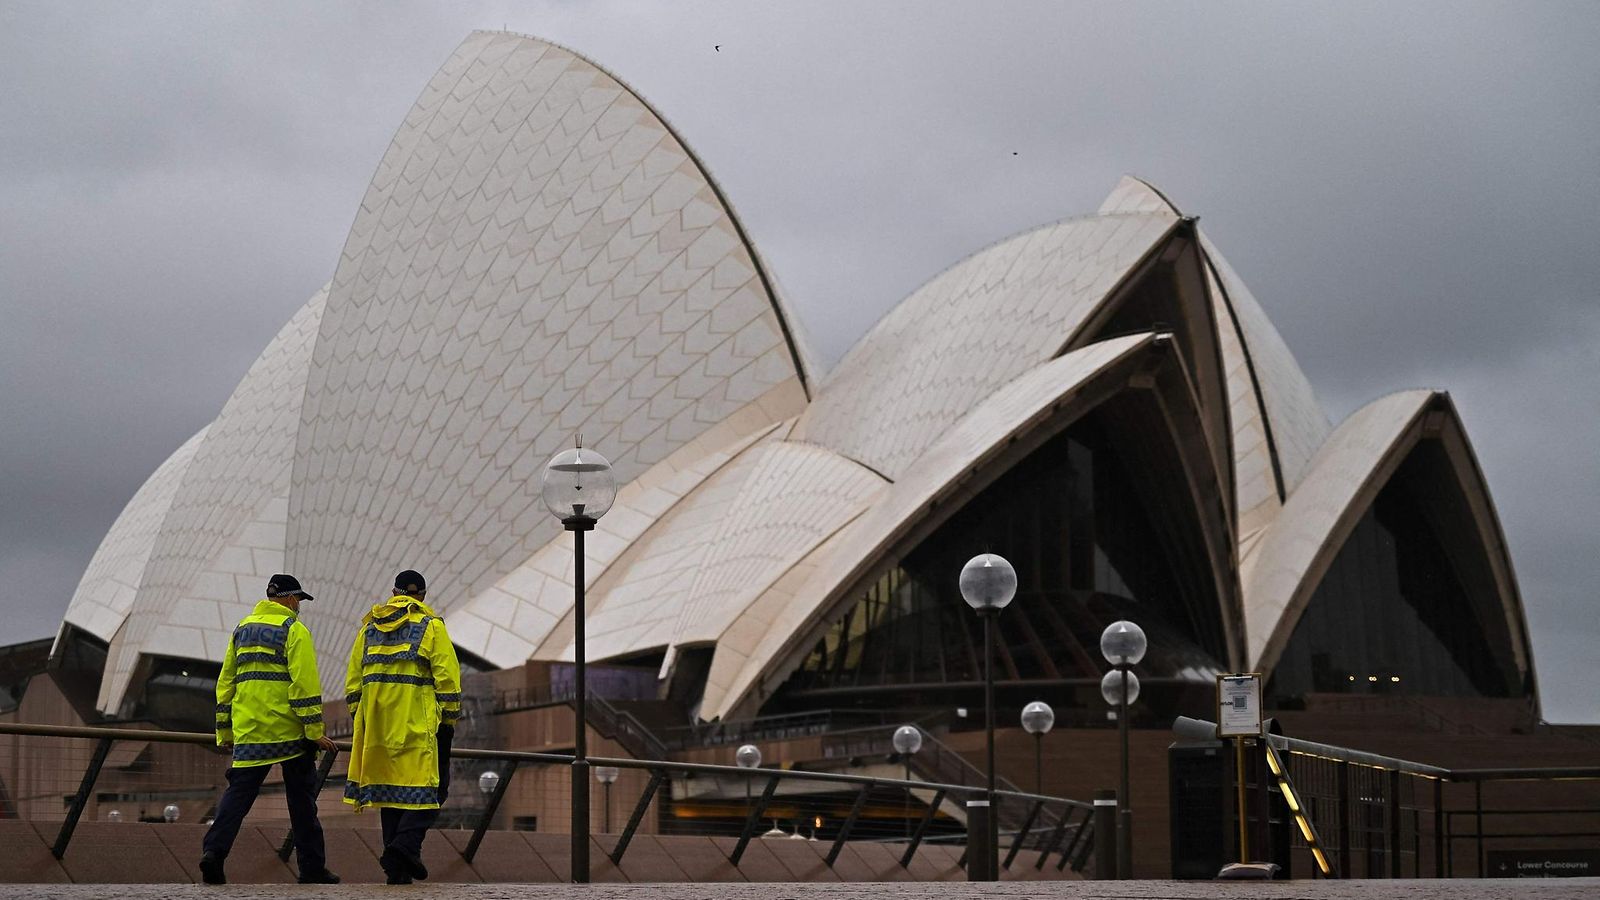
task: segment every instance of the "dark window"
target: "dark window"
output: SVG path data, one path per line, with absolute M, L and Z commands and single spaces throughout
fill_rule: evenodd
M 1438 490 L 1440 473 L 1450 469 L 1427 441 L 1380 493 L 1349 536 L 1314 593 L 1279 662 L 1267 692 L 1277 706 L 1309 693 L 1382 693 L 1433 696 L 1513 697 L 1521 693 L 1504 620 L 1487 573 L 1464 580 L 1453 561 L 1483 560 L 1483 553 L 1470 533 L 1470 512 L 1453 509 L 1455 498 Z

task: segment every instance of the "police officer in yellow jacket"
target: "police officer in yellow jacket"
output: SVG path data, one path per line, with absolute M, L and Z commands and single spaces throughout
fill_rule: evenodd
M 448 793 L 450 748 L 461 707 L 460 669 L 443 620 L 425 604 L 426 582 L 420 573 L 408 569 L 396 577 L 393 598 L 376 605 L 364 618 L 353 643 L 347 671 L 346 698 L 355 725 L 345 799 L 359 810 L 369 806 L 380 807 L 384 846 L 380 861 L 390 884 L 408 884 L 428 876 L 420 854 L 427 829 L 432 826 Z
M 227 787 L 217 806 L 213 823 L 204 838 L 200 868 L 206 884 L 225 884 L 224 862 L 272 764 L 280 764 L 298 859 L 301 883 L 339 883 L 339 878 L 327 870 L 323 834 L 317 815 L 315 749 L 334 750 L 336 745 L 324 735 L 320 686 L 311 634 L 298 615 L 301 602 L 314 600 L 292 575 L 277 574 L 268 582 L 267 595 L 234 629 L 216 686 L 216 730 L 218 746 L 233 752 Z

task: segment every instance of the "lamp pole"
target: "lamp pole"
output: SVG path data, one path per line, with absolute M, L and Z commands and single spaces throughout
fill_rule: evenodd
M 611 834 L 611 794 L 612 786 L 619 776 L 619 769 L 611 766 L 599 766 L 594 769 L 595 778 L 604 786 L 603 834 Z
M 735 762 L 738 767 L 744 769 L 754 769 L 760 767 L 762 760 L 762 755 L 759 748 L 753 744 L 744 744 L 737 749 L 735 755 Z M 751 777 L 744 778 L 746 799 L 746 815 L 749 815 L 751 798 Z
M 900 754 L 904 766 L 906 782 L 911 782 L 911 757 L 920 750 L 922 743 L 922 732 L 915 726 L 907 724 L 896 729 L 892 736 L 891 743 L 896 752 Z M 911 838 L 911 815 L 912 793 L 909 786 L 906 790 L 905 817 L 905 827 L 907 840 Z
M 968 801 L 969 864 L 968 881 L 993 881 L 998 879 L 997 824 L 994 807 L 996 792 L 994 733 L 993 639 L 991 621 L 1016 596 L 1017 574 L 1011 564 L 999 555 L 984 553 L 970 559 L 960 572 L 959 587 L 964 600 L 979 614 L 983 621 L 986 752 L 986 793 L 983 801 Z
M 1107 672 L 1101 683 L 1101 693 L 1107 703 L 1117 707 L 1120 743 L 1120 784 L 1118 793 L 1117 840 L 1117 878 L 1124 879 L 1132 878 L 1132 840 L 1129 749 L 1129 709 L 1139 696 L 1139 681 L 1130 668 L 1142 660 L 1147 648 L 1147 639 L 1141 627 L 1129 621 L 1120 620 L 1108 626 L 1102 634 L 1100 643 L 1102 654 L 1115 668 Z
M 1035 737 L 1035 758 L 1036 766 L 1035 793 L 1042 794 L 1042 739 L 1052 729 L 1055 719 L 1053 709 L 1047 704 L 1041 701 L 1033 701 L 1026 705 L 1021 714 L 1021 724 L 1024 730 Z
M 574 537 L 574 591 L 575 731 L 572 773 L 571 882 L 589 883 L 590 791 L 589 764 L 586 757 L 586 695 L 584 534 L 594 529 L 598 519 L 608 511 L 615 498 L 615 481 L 610 465 L 602 455 L 582 447 L 580 435 L 573 448 L 561 451 L 546 465 L 542 487 L 543 499 L 551 512 Z

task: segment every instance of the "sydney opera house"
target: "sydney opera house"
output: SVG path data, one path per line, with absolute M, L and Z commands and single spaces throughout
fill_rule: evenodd
M 1001 705 L 1041 698 L 1100 717 L 1098 633 L 1118 617 L 1142 623 L 1152 648 L 1139 670 L 1151 714 L 1208 709 L 1217 672 L 1261 671 L 1273 706 L 1292 710 L 1314 695 L 1379 694 L 1537 703 L 1525 618 L 1510 557 L 1484 477 L 1448 393 L 1418 388 L 1385 395 L 1331 424 L 1281 336 L 1193 216 L 1143 180 L 1123 178 L 1095 212 L 1042 225 L 974 251 L 901 300 L 829 371 L 807 349 L 800 298 L 785 298 L 724 193 L 681 136 L 632 89 L 576 52 L 507 32 L 470 35 L 425 87 L 376 169 L 329 282 L 270 341 L 212 423 L 175 450 L 128 503 L 88 565 L 51 648 L 51 666 L 87 685 L 83 706 L 120 720 L 210 721 L 211 685 L 232 630 L 275 571 L 293 572 L 319 598 L 308 610 L 329 697 L 340 696 L 348 631 L 402 567 L 423 571 L 465 663 L 477 671 L 561 673 L 572 656 L 573 543 L 539 499 L 542 466 L 577 434 L 614 463 L 619 497 L 586 544 L 588 659 L 613 670 L 595 686 L 676 705 L 684 722 L 736 721 L 822 709 L 930 711 L 978 702 L 978 622 L 957 594 L 957 572 L 972 554 L 993 550 L 1015 563 L 1022 587 L 998 622 Z

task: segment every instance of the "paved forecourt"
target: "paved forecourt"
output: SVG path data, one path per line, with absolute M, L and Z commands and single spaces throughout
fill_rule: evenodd
M 1508 897 L 1560 900 L 1600 897 L 1600 879 L 1552 879 L 1548 880 L 1505 880 L 1325 881 L 1245 883 L 1133 881 L 1129 882 L 1037 882 L 989 884 L 865 883 L 675 884 L 510 885 L 420 884 L 404 888 L 370 885 L 308 886 L 288 885 L 231 885 L 222 889 L 197 885 L 0 885 L 0 900 L 85 900 L 116 897 L 120 900 L 228 898 L 242 900 L 277 898 L 368 898 L 390 900 L 402 896 L 419 900 L 552 900 L 563 897 L 590 900 L 886 900 L 938 896 L 943 900 L 970 898 L 1027 898 L 1038 900 L 1202 900 L 1209 898 L 1259 898 L 1265 900 L 1472 900 Z

